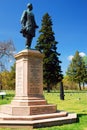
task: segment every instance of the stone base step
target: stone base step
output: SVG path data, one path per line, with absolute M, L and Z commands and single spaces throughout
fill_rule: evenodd
M 31 101 L 27 100 L 13 100 L 11 103 L 11 105 L 14 105 L 15 103 L 15 106 L 24 106 L 37 105 L 46 105 L 47 104 L 46 100 L 29 100 Z
M 16 117 L 17 120 L 16 121 L 14 115 L 12 120 L 8 119 L 12 117 L 9 117 L 9 115 L 6 116 L 5 114 L 0 114 L 1 115 L 0 118 L 0 128 L 7 128 L 5 127 L 12 128 L 35 128 L 44 127 L 53 126 L 67 124 L 75 123 L 77 120 L 77 116 L 74 112 L 74 114 L 67 114 L 66 116 L 58 117 L 55 115 L 59 113 L 54 113 L 52 114 L 56 116 L 54 117 L 53 118 L 51 114 L 50 118 L 44 118 L 46 117 L 50 114 L 45 114 L 33 116 L 34 121 L 33 119 L 32 121 L 32 116 L 30 116 L 31 120 L 27 120 L 26 121 L 26 115 L 25 117 L 25 121 L 23 116 L 23 120 L 21 120 L 22 118 L 20 120 L 20 117 Z M 7 121 L 6 119 L 7 116 Z M 30 117 L 27 118 L 28 119 Z M 38 117 L 38 121 L 37 119 Z
M 39 105 L 25 106 L 21 106 L 7 105 L 2 105 L 1 107 L 1 111 L 0 109 L 1 113 L 3 113 L 16 116 L 26 116 L 33 115 L 46 114 L 55 113 L 57 110 L 57 106 L 55 105 Z
M 38 115 L 24 116 L 14 116 L 1 113 L 0 114 L 0 119 L 7 120 L 29 120 L 27 121 L 32 120 L 30 121 L 35 120 L 39 120 L 44 119 L 55 118 L 64 117 L 68 115 L 68 113 L 66 112 L 61 111 L 60 113 L 60 111 L 55 113 L 49 114 L 44 114 Z
M 47 101 L 43 98 L 45 97 L 16 97 L 12 100 L 11 104 L 17 106 L 24 106 L 37 105 L 46 105 L 47 103 Z

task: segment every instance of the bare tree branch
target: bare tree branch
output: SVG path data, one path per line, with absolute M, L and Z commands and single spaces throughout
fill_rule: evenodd
M 14 59 L 14 56 L 15 48 L 12 40 L 5 42 L 0 42 L 0 71 L 1 71 L 6 68 L 6 67 L 5 63 L 8 62 L 10 62 L 8 61 Z

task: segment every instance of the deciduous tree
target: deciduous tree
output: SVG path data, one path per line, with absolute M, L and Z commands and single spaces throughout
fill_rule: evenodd
M 80 56 L 78 51 L 77 50 L 67 70 L 67 75 L 69 76 L 70 80 L 75 82 L 79 84 L 79 88 L 81 91 L 81 83 L 83 83 L 86 75 L 86 67 L 84 62 L 81 56 Z
M 10 77 L 9 72 L 8 70 L 7 72 L 7 67 L 9 63 L 13 60 L 14 60 L 14 56 L 15 48 L 13 43 L 10 39 L 10 41 L 4 42 L 0 42 L 0 89 L 4 88 L 2 87 L 7 88 L 8 84 L 7 86 L 8 83 L 6 82 L 8 82 Z
M 7 64 L 12 60 L 14 59 L 14 54 L 15 48 L 13 43 L 10 39 L 10 41 L 4 42 L 0 42 L 0 71 L 4 71 L 2 70 L 6 69 Z

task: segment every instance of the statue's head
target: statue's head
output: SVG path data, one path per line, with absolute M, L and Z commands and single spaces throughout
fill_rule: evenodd
M 28 7 L 30 11 L 31 9 L 32 11 L 33 7 L 31 3 L 30 3 L 28 3 L 27 5 L 27 9 Z

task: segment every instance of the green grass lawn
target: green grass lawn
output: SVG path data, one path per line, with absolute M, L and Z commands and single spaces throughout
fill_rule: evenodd
M 68 112 L 73 112 L 78 114 L 79 122 L 67 125 L 59 126 L 49 127 L 43 128 L 33 129 L 36 130 L 87 130 L 87 91 L 76 91 L 78 92 L 72 91 L 66 91 L 65 94 L 65 100 L 60 100 L 60 98 L 59 93 L 55 92 L 48 93 L 44 92 L 45 99 L 47 99 L 48 103 L 55 104 L 57 105 L 57 109 L 62 110 L 64 110 Z M 7 96 L 2 100 L 0 96 L 0 105 L 3 104 L 5 104 L 10 103 L 14 96 L 14 91 L 7 91 Z M 13 130 L 9 128 L 4 129 L 6 128 L 0 128 L 0 130 Z M 17 130 L 23 130 L 21 129 L 14 129 Z M 27 129 L 22 129 L 25 130 L 29 130 Z
M 5 91 L 6 93 L 6 97 L 5 95 L 3 100 L 1 96 L 0 97 L 0 105 L 7 104 L 9 104 L 13 98 L 15 94 L 15 91 L 13 90 L 7 91 L 9 90 Z

